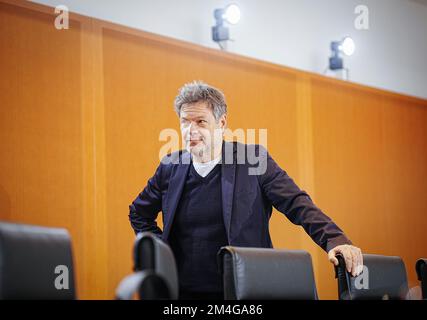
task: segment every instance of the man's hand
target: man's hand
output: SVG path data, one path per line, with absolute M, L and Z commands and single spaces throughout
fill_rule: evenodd
M 338 261 L 336 257 L 337 254 L 341 254 L 344 257 L 348 273 L 349 272 L 354 277 L 358 275 L 362 272 L 363 268 L 363 258 L 362 254 L 361 249 L 352 245 L 339 245 L 332 249 L 328 253 L 329 261 L 336 266 L 338 265 Z

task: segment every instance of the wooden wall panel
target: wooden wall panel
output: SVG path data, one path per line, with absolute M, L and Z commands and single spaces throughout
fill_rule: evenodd
M 59 31 L 54 28 L 52 15 L 6 4 L 0 2 L 0 142 L 0 219 L 10 221 L 68 228 L 72 236 L 77 270 L 81 270 L 83 246 L 82 238 L 83 176 L 82 152 L 81 95 L 80 22 L 71 21 L 71 28 L 68 32 Z M 77 282 L 81 282 L 82 274 L 78 271 Z
M 180 129 L 173 108 L 173 100 L 179 87 L 186 82 L 200 79 L 224 89 L 229 107 L 229 129 L 268 129 L 268 149 L 275 159 L 303 189 L 307 190 L 318 206 L 336 221 L 365 252 L 403 256 L 412 286 L 417 284 L 413 270 L 416 257 L 427 256 L 424 236 L 427 225 L 427 101 L 326 78 L 317 75 L 214 50 L 73 14 L 69 30 L 56 30 L 53 25 L 55 16 L 52 8 L 23 1 L 0 0 L 0 151 L 0 220 L 66 227 L 73 237 L 79 297 L 85 299 L 112 299 L 119 280 L 132 271 L 131 253 L 134 236 L 128 220 L 128 206 L 145 185 L 159 163 L 159 150 L 165 142 L 159 140 L 159 132 L 166 128 Z M 336 299 L 336 285 L 332 268 L 325 253 L 313 243 L 303 230 L 289 223 L 282 214 L 274 212 L 270 227 L 275 248 L 304 249 L 312 254 L 320 298 Z
M 408 102 L 401 98 L 390 98 L 379 92 L 375 93 L 360 89 L 349 88 L 339 84 L 332 84 L 316 79 L 312 85 L 313 131 L 316 199 L 318 203 L 344 230 L 354 242 L 368 253 L 402 256 L 405 260 L 412 287 L 417 285 L 414 268 L 416 257 L 427 256 L 427 247 L 422 239 L 426 229 L 427 198 L 426 197 L 427 131 L 427 109 L 425 103 Z M 335 293 L 330 290 L 334 287 L 333 270 L 327 267 L 327 262 L 321 261 L 320 266 L 319 288 L 329 298 L 335 297 Z

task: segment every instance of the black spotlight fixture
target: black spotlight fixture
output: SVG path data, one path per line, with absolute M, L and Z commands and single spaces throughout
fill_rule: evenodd
M 235 4 L 229 4 L 226 8 L 216 9 L 214 11 L 214 16 L 216 21 L 216 25 L 212 27 L 212 37 L 213 41 L 217 42 L 222 50 L 224 50 L 226 42 L 230 40 L 229 32 L 229 28 L 225 24 L 225 22 L 232 24 L 237 24 L 240 19 L 240 11 L 239 7 Z
M 329 59 L 329 69 L 332 70 L 340 70 L 344 68 L 343 65 L 343 59 L 340 54 L 341 52 L 348 56 L 350 56 L 354 53 L 355 49 L 355 45 L 353 39 L 349 37 L 345 37 L 343 40 L 339 41 L 335 41 L 331 42 L 331 48 L 332 54 L 330 58 Z

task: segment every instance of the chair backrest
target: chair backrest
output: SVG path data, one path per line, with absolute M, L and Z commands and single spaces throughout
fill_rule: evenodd
M 134 258 L 134 269 L 135 273 L 125 278 L 120 284 L 115 295 L 119 299 L 128 299 L 136 293 L 138 293 L 140 299 L 178 299 L 179 288 L 177 271 L 175 259 L 172 251 L 169 246 L 158 237 L 152 233 L 148 232 L 144 232 L 138 234 L 134 244 L 134 248 L 133 252 Z
M 418 278 L 418 279 L 421 283 L 422 297 L 423 299 L 427 299 L 427 259 L 423 258 L 420 258 L 416 263 L 416 270 Z
M 0 299 L 76 299 L 71 242 L 69 234 L 66 229 L 53 228 L 0 222 Z
M 379 300 L 383 299 L 398 300 L 405 300 L 409 290 L 408 285 L 405 265 L 400 257 L 368 254 L 363 254 L 363 260 L 364 264 L 362 273 L 358 276 L 354 277 L 346 271 L 345 259 L 340 255 L 336 256 L 340 264 L 335 269 L 338 282 L 338 298 L 341 300 Z
M 220 249 L 218 253 L 218 265 L 223 276 L 224 290 L 224 299 L 229 300 L 280 299 L 290 299 L 313 300 L 317 299 L 317 293 L 310 253 L 304 251 L 282 250 L 263 248 L 249 248 L 228 246 Z

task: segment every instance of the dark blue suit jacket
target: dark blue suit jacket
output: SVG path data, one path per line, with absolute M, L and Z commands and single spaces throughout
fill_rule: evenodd
M 229 245 L 236 246 L 272 248 L 272 243 L 269 232 L 269 220 L 271 216 L 273 206 L 287 217 L 294 224 L 301 225 L 310 237 L 321 247 L 327 251 L 340 244 L 351 244 L 350 240 L 346 237 L 341 229 L 313 203 L 309 195 L 298 187 L 285 171 L 281 169 L 262 146 L 256 145 L 246 145 L 235 142 L 223 142 L 223 160 L 228 159 L 221 164 L 222 209 Z M 132 226 L 136 233 L 144 231 L 152 232 L 160 236 L 164 241 L 168 242 L 168 238 L 190 165 L 191 156 L 185 149 L 169 155 L 162 160 L 153 177 L 149 180 L 147 185 L 130 206 L 129 218 Z M 265 156 L 260 163 L 255 164 L 239 160 L 237 150 L 247 150 L 252 147 L 257 154 L 264 152 Z M 156 219 L 161 210 L 163 215 L 163 231 L 157 226 Z M 249 168 L 264 168 L 259 175 L 249 175 Z M 225 156 L 225 150 L 233 150 Z

